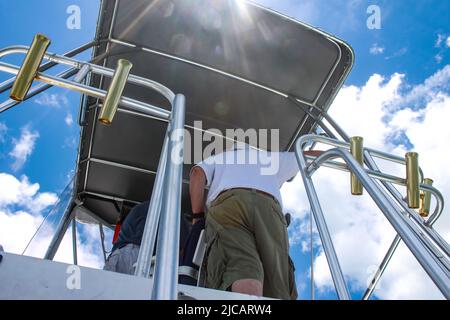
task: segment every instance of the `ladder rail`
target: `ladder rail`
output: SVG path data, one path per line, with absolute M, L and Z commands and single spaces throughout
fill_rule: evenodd
M 337 158 L 342 158 L 351 171 L 356 175 L 377 205 L 414 255 L 445 297 L 450 298 L 449 276 L 443 269 L 431 252 L 424 245 L 418 233 L 411 230 L 411 221 L 404 216 L 396 207 L 390 198 L 386 197 L 386 195 L 369 175 L 365 171 L 353 157 L 349 152 L 341 148 L 336 148 L 327 151 L 308 166 L 317 169 L 326 161 L 330 159 Z M 313 141 L 320 141 L 323 137 L 312 135 L 307 135 L 300 138 L 296 144 L 296 154 L 301 170 L 302 176 L 308 178 L 307 175 L 308 168 L 305 167 L 305 160 L 302 154 L 302 151 L 306 143 Z M 314 187 L 310 185 L 304 184 L 307 189 L 307 193 L 315 193 Z M 319 208 L 320 210 L 320 204 L 311 203 L 313 212 Z M 318 225 L 319 232 L 323 231 Z M 329 262 L 331 270 L 332 265 Z
M 306 159 L 303 153 L 303 146 L 302 142 L 307 136 L 303 136 L 297 140 L 296 149 L 295 153 L 303 181 L 310 204 L 312 213 L 314 217 L 324 250 L 330 270 L 331 274 L 339 299 L 344 300 L 350 300 L 351 298 L 335 249 L 333 243 L 320 203 L 319 199 L 314 187 L 311 176 L 307 172 L 308 167 L 306 163 Z

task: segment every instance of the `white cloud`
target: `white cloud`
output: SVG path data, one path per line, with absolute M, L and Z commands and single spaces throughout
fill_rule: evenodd
M 392 55 L 385 58 L 386 60 L 390 60 L 391 59 L 400 57 L 404 55 L 408 52 L 408 48 L 404 47 L 394 52 Z
M 450 118 L 450 97 L 448 93 L 450 77 L 450 66 L 446 66 L 418 86 L 408 87 L 402 74 L 395 74 L 387 79 L 379 75 L 373 75 L 363 87 L 349 86 L 342 88 L 329 112 L 348 134 L 364 136 L 366 147 L 378 149 L 402 156 L 412 146 L 420 155 L 420 163 L 427 177 L 434 178 L 436 187 L 446 196 L 450 194 L 450 171 L 446 170 L 450 157 L 447 146 L 450 139 L 450 131 L 447 123 Z M 394 230 L 368 196 L 354 197 L 350 195 L 349 174 L 324 168 L 318 171 L 314 176 L 314 180 L 342 268 L 353 289 L 364 290 L 374 271 L 379 265 L 395 235 Z M 442 299 L 441 294 L 406 247 L 402 245 L 398 248 L 375 293 L 378 298 L 387 299 Z M 300 175 L 294 181 L 283 188 L 284 201 L 291 212 L 301 219 L 305 217 L 309 205 Z M 333 287 L 324 253 L 322 252 L 315 258 L 315 282 L 319 290 L 325 291 Z M 448 242 L 450 239 L 450 220 L 444 211 L 443 218 L 434 226 Z M 399 165 L 390 165 L 380 160 L 380 166 L 389 173 L 404 177 L 404 167 Z M 392 141 L 392 137 L 404 137 L 398 141 Z M 302 239 L 302 235 L 296 235 L 297 242 Z M 405 189 L 398 188 L 403 194 Z M 301 232 L 310 233 L 308 229 Z
M 12 175 L 5 173 L 0 173 L 0 186 L 2 186 L 0 193 L 0 209 L 6 210 L 9 206 L 18 206 L 34 214 L 38 214 L 46 208 L 56 203 L 57 199 L 56 194 L 47 192 L 38 192 L 41 186 L 37 183 L 30 183 L 27 177 L 23 176 L 19 179 Z
M 51 94 L 45 92 L 41 94 L 40 94 L 38 98 L 34 99 L 34 102 L 40 105 L 44 105 L 52 107 L 57 107 L 66 106 L 70 103 L 69 102 L 66 96 L 62 94 L 55 93 Z
M 437 37 L 435 44 L 436 49 L 437 48 L 440 48 L 442 44 L 446 38 L 445 35 L 441 34 L 438 34 Z
M 57 200 L 56 194 L 47 192 L 39 192 L 40 186 L 36 183 L 30 183 L 26 176 L 22 176 L 21 180 L 9 174 L 4 173 L 0 173 L 0 217 L 0 243 L 6 252 L 21 254 L 41 224 L 44 218 L 43 214 L 45 209 L 49 208 L 55 204 Z M 77 240 L 78 252 L 78 261 L 80 265 L 96 268 L 100 268 L 104 265 L 101 256 L 100 246 L 97 226 L 92 226 L 80 225 L 77 229 L 85 235 L 86 240 L 81 241 L 79 236 Z M 42 227 L 26 251 L 26 255 L 40 257 L 42 258 L 45 252 L 53 234 L 55 225 L 48 223 L 50 219 L 48 218 L 43 228 Z M 54 260 L 60 262 L 73 263 L 73 259 L 71 237 L 71 230 L 69 229 L 64 238 L 56 255 Z
M 437 48 L 441 48 L 444 43 L 445 47 L 450 48 L 450 36 L 447 36 L 443 34 L 438 34 L 437 37 L 435 44 L 436 49 Z
M 68 113 L 65 118 L 65 123 L 69 126 L 71 126 L 73 123 L 73 118 L 71 114 L 69 113 Z
M 0 122 L 0 143 L 6 142 L 4 141 L 6 140 L 5 137 L 6 133 L 8 129 L 8 127 L 2 122 Z
M 435 61 L 439 64 L 441 63 L 443 59 L 443 55 L 442 54 L 439 54 L 435 55 Z
M 380 46 L 379 45 L 375 43 L 375 45 L 374 43 L 370 49 L 370 53 L 373 55 L 379 55 L 384 53 L 385 49 L 384 47 Z
M 36 131 L 30 131 L 29 126 L 26 126 L 21 128 L 21 135 L 18 140 L 13 137 L 13 142 L 14 146 L 12 151 L 8 154 L 15 160 L 12 166 L 13 170 L 17 171 L 24 165 L 27 159 L 33 151 L 36 141 L 40 134 Z

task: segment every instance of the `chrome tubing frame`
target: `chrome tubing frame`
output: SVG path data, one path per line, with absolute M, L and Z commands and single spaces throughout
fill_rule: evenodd
M 161 212 L 161 198 L 163 194 L 164 183 L 166 168 L 167 157 L 169 145 L 168 143 L 170 130 L 170 126 L 169 124 L 164 140 L 154 184 L 148 210 L 140 248 L 135 273 L 136 276 L 148 278 L 150 276 L 151 268 L 151 261 L 156 242 L 156 238 Z
M 76 206 L 71 201 L 67 207 L 57 226 L 56 230 L 53 236 L 45 254 L 44 259 L 53 260 L 54 257 L 65 234 L 65 233 L 73 218 L 73 210 Z
M 171 104 L 173 108 L 173 112 L 148 104 L 125 97 L 121 98 L 120 104 L 134 111 L 155 117 L 164 120 L 169 120 L 169 129 L 164 144 L 158 172 L 159 178 L 156 182 L 156 187 L 153 191 L 149 213 L 144 232 L 143 244 L 139 254 L 140 258 L 136 272 L 142 276 L 148 276 L 150 266 L 148 262 L 152 259 L 145 259 L 152 256 L 158 222 L 160 213 L 164 212 L 159 229 L 158 254 L 158 262 L 155 269 L 153 297 L 157 299 L 177 299 L 179 240 L 173 241 L 173 236 L 179 237 L 183 161 L 174 164 L 168 154 L 173 154 L 178 143 L 170 140 L 170 134 L 180 128 L 183 135 L 185 111 L 185 99 L 183 95 L 176 95 L 168 88 L 156 82 L 137 76 L 129 75 L 128 82 L 154 90 L 163 95 Z M 69 58 L 47 53 L 44 58 L 54 65 L 59 64 L 67 65 L 73 68 L 57 76 L 45 75 L 39 71 L 34 79 L 48 83 L 44 85 L 39 85 L 28 94 L 28 98 L 53 86 L 61 87 L 80 92 L 90 96 L 102 99 L 106 98 L 106 91 L 79 83 L 91 72 L 104 76 L 113 77 L 114 70 L 89 63 L 85 63 Z M 73 201 L 66 210 L 58 226 L 57 230 L 45 255 L 45 259 L 52 259 L 72 218 L 73 207 Z M 27 53 L 28 47 L 22 46 L 16 46 L 0 50 L 0 58 L 15 53 Z M 16 75 L 20 67 L 0 62 L 0 70 Z M 74 82 L 60 77 L 62 76 L 70 77 L 76 73 L 76 69 L 80 69 Z M 7 90 L 10 80 L 0 85 L 0 90 Z M 183 142 L 181 142 L 181 155 L 182 153 Z M 144 242 L 146 238 L 150 242 Z
M 421 184 L 419 188 L 430 192 L 436 200 L 436 206 L 434 211 L 430 217 L 426 222 L 413 210 L 408 208 L 401 195 L 390 183 L 406 186 L 406 181 L 405 179 L 380 172 L 368 149 L 364 153 L 369 166 L 375 170 L 366 169 L 366 172 L 370 177 L 378 179 L 388 190 L 393 195 L 395 199 L 408 214 L 429 238 L 433 240 L 436 245 L 450 258 L 450 248 L 448 244 L 435 230 L 431 228 L 433 224 L 442 214 L 444 206 L 444 200 L 442 194 L 436 188 Z M 381 277 L 397 248 L 401 238 L 397 235 L 390 247 L 386 255 L 363 296 L 363 299 L 369 299 Z M 316 139 L 315 143 L 319 142 L 342 147 L 348 150 L 350 144 L 333 140 L 332 139 L 320 136 Z M 322 164 L 323 166 L 348 172 L 349 171 L 346 165 L 342 163 L 328 160 Z M 449 264 L 442 255 L 433 248 L 428 241 L 424 237 L 423 241 L 427 246 L 441 261 L 448 268 Z M 395 162 L 400 163 L 402 159 L 382 152 L 371 151 L 378 154 L 381 158 L 386 159 L 394 158 Z M 310 172 L 315 169 L 310 166 L 307 170 Z M 307 156 L 307 160 L 312 160 L 316 158 Z
M 401 195 L 398 190 L 390 183 L 405 185 L 405 179 L 390 177 L 380 172 L 373 158 L 371 153 L 376 153 L 382 159 L 393 161 L 400 163 L 404 163 L 403 158 L 397 158 L 397 160 L 390 158 L 389 154 L 368 149 L 364 153 L 364 160 L 366 164 L 371 170 L 367 170 L 369 176 L 378 177 L 382 184 L 404 209 L 416 222 L 425 232 L 428 236 L 432 238 L 439 247 L 448 255 L 450 251 L 449 245 L 431 226 L 438 220 L 442 213 L 444 204 L 444 200 L 441 193 L 436 189 L 431 191 L 437 202 L 434 212 L 426 222 L 413 210 L 408 207 L 403 200 Z M 395 251 L 399 242 L 399 237 L 396 237 L 390 247 L 387 253 L 373 279 L 362 298 L 369 299 Z M 334 120 L 330 115 L 324 112 L 320 108 L 314 107 L 320 114 L 332 127 L 341 137 L 345 142 L 349 142 L 350 138 L 345 132 Z M 319 124 L 329 136 L 331 138 L 338 139 L 322 121 Z M 323 165 L 341 170 L 343 169 L 336 166 L 334 161 L 328 161 Z M 423 173 L 421 168 L 419 168 L 420 174 L 420 181 L 423 181 Z M 422 190 L 430 191 L 426 185 L 421 185 Z M 338 141 L 334 141 L 338 144 L 342 143 Z M 312 144 L 315 146 L 316 142 Z M 342 164 L 336 163 L 340 166 Z M 346 172 L 345 166 L 343 166 Z
M 158 238 L 155 269 L 153 281 L 152 299 L 163 300 L 177 300 L 179 247 L 181 208 L 182 179 L 183 167 L 184 127 L 185 111 L 185 97 L 182 95 L 177 95 L 174 102 L 170 127 L 169 145 L 168 150 L 170 152 L 167 156 L 161 211 L 163 214 L 161 218 Z
M 92 41 L 77 48 L 63 54 L 63 56 L 70 58 L 71 58 L 95 46 L 97 43 L 96 41 Z M 1 83 L 0 84 L 0 94 L 12 88 L 13 84 L 15 80 L 15 76 Z M 44 64 L 38 69 L 39 72 L 43 72 L 51 68 L 57 64 L 58 63 L 52 62 L 48 62 Z
M 40 84 L 31 88 L 29 92 L 27 94 L 24 100 L 25 101 L 43 92 L 52 87 L 52 85 L 48 84 Z M 23 102 L 24 101 L 17 101 L 12 99 L 8 99 L 6 100 L 0 104 L 0 113 L 4 112 L 13 107 L 14 107 Z M 56 77 L 64 79 L 68 79 L 74 75 L 77 74 L 77 69 L 73 68 L 67 70 L 56 75 Z
M 303 154 L 303 142 L 304 138 L 309 136 L 304 136 L 299 138 L 296 144 L 296 156 L 309 201 L 319 233 L 324 249 L 325 253 L 332 277 L 339 299 L 344 300 L 350 300 L 351 297 L 346 284 L 333 243 L 320 203 L 311 178 L 307 171 L 307 167 L 306 160 Z
M 435 231 L 428 226 L 432 225 L 441 215 L 444 207 L 444 200 L 442 194 L 435 187 L 422 184 L 420 186 L 421 190 L 429 191 L 436 200 L 436 206 L 434 211 L 427 222 L 427 223 L 413 210 L 409 209 L 402 199 L 401 195 L 390 183 L 406 186 L 406 180 L 402 178 L 380 172 L 377 167 L 370 154 L 375 154 L 380 158 L 387 160 L 391 160 L 395 162 L 404 164 L 404 159 L 396 156 L 370 149 L 365 149 L 365 155 L 369 160 L 370 167 L 375 168 L 375 170 L 366 169 L 368 175 L 381 181 L 392 194 L 399 204 L 406 210 L 422 229 L 446 254 L 450 256 L 450 246 Z M 348 150 L 350 147 L 348 143 L 337 141 L 336 140 L 321 136 L 315 136 L 314 142 L 326 144 Z M 326 161 L 321 165 L 331 168 L 337 169 L 343 171 L 349 171 L 346 165 L 342 163 L 334 161 Z M 314 166 L 310 166 L 306 169 L 309 174 L 315 169 Z M 308 159 L 315 159 L 312 157 L 308 157 Z
M 336 148 L 327 151 L 315 160 L 311 167 L 318 168 L 326 161 L 332 158 L 342 158 L 346 163 L 351 171 L 355 173 L 377 205 L 414 255 L 436 285 L 448 300 L 450 297 L 450 280 L 449 276 L 441 267 L 429 250 L 427 250 L 418 234 L 411 229 L 406 217 L 395 207 L 386 195 L 368 175 L 362 167 L 353 158 L 349 152 L 340 148 Z M 300 138 L 296 144 L 296 154 L 304 180 L 309 181 L 309 184 L 305 183 L 308 195 L 313 194 L 317 199 L 317 195 L 311 181 L 311 175 L 306 174 L 306 162 L 303 156 L 303 148 L 305 144 L 311 141 L 319 141 L 321 137 L 311 135 L 307 135 Z M 333 260 L 328 260 L 331 269 L 336 271 L 340 266 Z M 311 202 L 313 212 L 321 209 L 318 202 Z M 318 228 L 322 238 L 323 229 L 323 225 L 317 222 Z M 330 248 L 324 244 L 324 251 Z M 335 287 L 340 291 L 342 288 Z M 327 256 L 330 255 L 330 251 Z
M 432 228 L 432 226 L 442 214 L 444 206 L 444 200 L 441 193 L 437 189 L 433 188 L 435 190 L 429 190 L 436 199 L 436 207 L 433 213 L 428 220 L 424 224 L 422 218 L 418 216 L 416 212 L 408 207 L 406 203 L 403 200 L 400 192 L 390 184 L 383 180 L 382 183 L 388 190 L 391 194 L 408 214 L 408 215 L 414 219 L 417 223 L 426 233 L 430 232 L 437 239 L 433 239 L 446 254 L 449 255 L 450 250 L 448 245 L 444 239 Z M 402 238 L 397 234 L 394 239 L 380 265 L 363 295 L 363 300 L 368 300 L 370 298 L 394 254 Z M 378 170 L 377 166 L 370 154 L 365 153 L 366 158 L 372 168 Z M 428 189 L 426 185 L 421 185 L 421 189 Z M 401 184 L 406 186 L 406 180 Z
M 76 91 L 97 98 L 104 99 L 106 96 L 106 91 L 78 83 L 69 80 L 61 79 L 55 76 L 47 75 L 38 72 L 36 79 L 50 84 L 56 86 Z M 164 119 L 169 119 L 170 111 L 145 103 L 132 99 L 126 97 L 122 97 L 120 103 L 120 104 L 138 112 Z M 8 72 L 13 74 L 17 74 L 19 67 L 0 62 L 0 71 Z M 91 72 L 98 73 L 93 70 L 91 68 Z M 81 64 L 79 70 L 84 66 Z
M 61 87 L 77 91 L 91 96 L 97 98 L 104 99 L 107 94 L 104 90 L 93 88 L 89 86 L 76 83 L 71 81 L 58 79 L 57 77 L 38 73 L 36 79 Z M 50 53 L 46 53 L 44 59 L 48 60 L 57 64 L 63 64 L 77 69 L 81 69 L 86 65 L 90 67 L 90 72 L 104 76 L 113 77 L 114 70 L 96 65 L 91 63 L 82 62 L 66 57 Z M 128 98 L 124 97 L 121 100 L 121 104 L 141 113 L 148 114 L 164 119 L 168 119 L 170 112 L 164 109 L 160 108 Z M 140 77 L 133 75 L 129 75 L 128 82 L 154 90 L 163 95 L 171 104 L 176 96 L 170 89 L 156 82 Z M 14 46 L 0 50 L 0 58 L 9 55 L 19 53 L 26 54 L 29 47 L 23 46 Z M 17 75 L 19 67 L 11 65 L 6 63 L 0 62 L 0 70 Z

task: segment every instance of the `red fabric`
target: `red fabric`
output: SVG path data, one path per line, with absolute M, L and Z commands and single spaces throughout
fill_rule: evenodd
M 117 223 L 115 229 L 113 238 L 112 243 L 112 245 L 113 243 L 114 245 L 117 240 L 120 232 L 121 226 L 121 224 L 119 223 Z

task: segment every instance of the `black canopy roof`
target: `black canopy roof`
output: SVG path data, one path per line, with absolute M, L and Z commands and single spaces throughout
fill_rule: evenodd
M 313 130 L 316 121 L 304 111 L 310 109 L 314 115 L 320 115 L 319 109 L 326 112 L 352 67 L 354 56 L 350 46 L 328 34 L 250 2 L 229 0 L 216 1 L 204 0 L 102 0 L 96 38 L 100 42 L 93 53 L 98 64 L 114 69 L 118 59 L 125 58 L 133 63 L 132 73 L 159 82 L 175 92 L 186 95 L 186 127 L 191 127 L 195 121 L 201 120 L 204 129 L 216 128 L 223 131 L 230 128 L 279 129 L 281 150 L 290 150 L 296 138 Z M 86 208 L 109 224 L 114 224 L 123 203 L 135 203 L 147 200 L 150 196 L 167 123 L 144 115 L 122 111 L 117 113 L 112 125 L 107 127 L 97 124 L 98 102 L 90 98 L 87 105 L 86 122 L 82 132 L 76 182 L 76 189 Z M 123 95 L 171 110 L 169 103 L 156 93 L 128 84 Z M 91 85 L 107 89 L 110 82 L 99 77 L 92 77 Z M 183 191 L 183 210 L 190 210 L 186 185 Z M 190 167 L 186 164 L 183 176 L 187 179 Z

